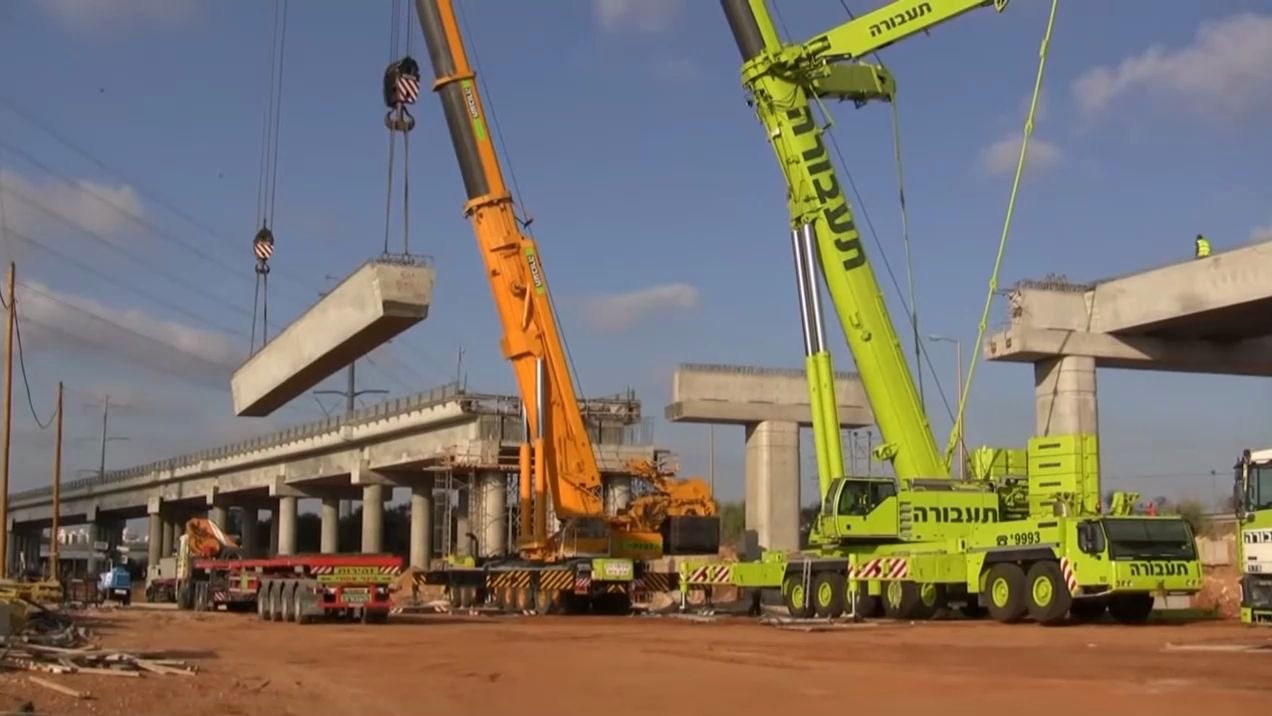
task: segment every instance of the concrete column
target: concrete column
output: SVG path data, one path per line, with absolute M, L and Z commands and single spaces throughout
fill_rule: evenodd
M 352 501 L 347 499 L 342 499 L 338 501 L 338 519 L 342 521 L 347 518 L 352 514 Z
M 1091 357 L 1068 356 L 1041 361 L 1035 364 L 1035 395 L 1036 435 L 1043 436 L 1083 433 L 1098 434 L 1098 421 L 1095 359 Z
M 433 532 L 432 521 L 434 506 L 433 498 L 434 478 L 432 474 L 425 474 L 412 484 L 411 491 L 410 548 L 410 566 L 420 569 L 427 569 L 433 553 Z
M 6 573 L 9 578 L 14 578 L 17 573 L 16 565 L 17 563 L 17 555 L 19 552 L 17 544 L 18 534 L 15 530 L 8 530 L 6 540 L 6 553 L 4 556 L 6 568 Z
M 97 522 L 90 522 L 88 525 L 88 547 L 87 568 L 89 575 L 94 575 L 100 572 L 100 565 L 95 544 L 102 536 L 102 531 Z
M 161 548 L 160 546 L 161 557 L 173 556 L 175 549 L 175 527 L 174 522 L 170 517 L 166 518 L 161 518 Z
M 618 511 L 627 507 L 631 500 L 632 478 L 628 475 L 607 475 L 605 479 L 605 488 L 604 492 L 605 504 L 605 510 L 608 515 L 615 515 Z
M 226 508 L 222 506 L 214 506 L 208 509 L 208 520 L 225 531 L 228 527 L 228 512 Z
M 379 484 L 368 484 L 363 486 L 362 509 L 362 535 L 361 552 L 366 553 L 376 553 L 382 551 L 383 533 L 383 515 L 384 503 L 383 486 Z
M 749 556 L 757 557 L 760 549 L 792 551 L 799 548 L 800 467 L 799 428 L 798 423 L 777 421 L 764 421 L 746 426 L 745 470 L 746 474 L 745 521 L 746 525 L 746 549 Z
M 239 518 L 240 532 L 240 545 L 245 556 L 254 557 L 258 555 L 260 551 L 258 528 L 258 508 L 240 508 Z
M 477 475 L 479 513 L 479 522 L 475 531 L 479 541 L 478 546 L 479 556 L 485 557 L 504 554 L 507 550 L 507 478 L 502 472 L 484 472 Z
M 470 516 L 471 494 L 475 480 L 475 476 L 470 483 L 459 487 L 455 498 L 456 502 L 452 512 L 455 528 L 455 541 L 451 550 L 458 556 L 471 556 L 470 542 L 467 536 L 472 530 Z
M 277 513 L 278 535 L 278 555 L 291 555 L 296 553 L 296 540 L 297 498 L 290 496 L 279 497 L 279 508 Z
M 147 551 L 148 569 L 157 566 L 162 556 L 161 550 L 163 539 L 163 521 L 160 514 L 151 512 L 148 517 Z
M 330 498 L 323 498 L 321 504 L 320 518 L 321 530 L 320 551 L 325 554 L 331 554 L 339 551 L 339 530 L 340 506 L 347 501 Z

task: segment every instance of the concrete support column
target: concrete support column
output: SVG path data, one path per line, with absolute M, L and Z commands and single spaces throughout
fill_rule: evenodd
M 228 510 L 223 506 L 214 506 L 208 509 L 207 519 L 224 531 L 228 529 Z
M 239 516 L 240 536 L 240 545 L 245 556 L 254 557 L 258 555 L 260 551 L 258 528 L 258 508 L 240 508 Z
M 363 486 L 362 508 L 362 535 L 361 552 L 366 553 L 376 553 L 382 551 L 383 533 L 383 515 L 384 503 L 383 486 L 379 484 L 369 484 Z
M 323 498 L 321 503 L 320 518 L 321 529 L 320 544 L 320 551 L 325 554 L 331 554 L 339 551 L 339 532 L 340 506 L 347 501 L 331 498 Z
M 162 556 L 161 550 L 163 539 L 163 521 L 161 515 L 157 512 L 148 514 L 147 553 L 148 569 L 154 568 L 159 562 Z
M 757 557 L 760 549 L 791 551 L 799 549 L 800 466 L 799 429 L 797 422 L 765 421 L 746 426 L 745 470 L 746 474 L 745 518 L 746 526 L 746 550 L 749 556 Z
M 433 553 L 433 532 L 432 521 L 434 506 L 433 498 L 434 478 L 432 474 L 426 474 L 411 485 L 410 552 L 410 566 L 419 569 L 427 569 Z
M 476 480 L 474 475 L 468 484 L 459 486 L 455 498 L 456 502 L 452 511 L 455 527 L 455 541 L 451 550 L 456 554 L 464 557 L 471 556 L 470 541 L 467 535 L 472 532 L 470 515 L 471 503 L 471 496 Z
M 297 498 L 293 496 L 285 496 L 278 499 L 279 507 L 277 514 L 278 534 L 278 554 L 282 556 L 296 554 L 296 542 Z
M 632 478 L 628 475 L 610 475 L 605 477 L 605 488 L 604 492 L 605 510 L 608 515 L 614 515 L 626 507 L 631 502 Z
M 161 545 L 160 547 L 161 557 L 173 556 L 175 549 L 175 525 L 173 520 L 169 517 L 161 517 Z
M 90 576 L 99 573 L 101 564 L 97 555 L 96 542 L 102 539 L 102 530 L 97 522 L 90 522 L 87 527 L 88 541 L 87 569 Z
M 485 557 L 504 554 L 507 550 L 507 482 L 505 474 L 498 472 L 484 472 L 477 475 L 478 492 L 480 509 L 478 526 L 474 531 L 478 538 L 478 548 L 479 556 Z
M 1043 436 L 1083 433 L 1098 434 L 1098 420 L 1095 359 L 1091 357 L 1068 356 L 1041 361 L 1035 364 L 1035 395 L 1036 435 Z

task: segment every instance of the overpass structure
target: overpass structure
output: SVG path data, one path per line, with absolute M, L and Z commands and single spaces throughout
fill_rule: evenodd
M 1201 258 L 1083 285 L 1060 280 L 1022 282 L 1009 293 L 1010 325 L 987 338 L 982 351 L 987 360 L 1034 364 L 1037 435 L 1097 431 L 1096 367 L 1229 375 L 1272 376 L 1272 242 L 1262 242 Z
M 354 547 L 338 544 L 338 504 L 341 499 L 362 499 L 361 551 L 374 553 L 382 550 L 384 504 L 398 487 L 411 493 L 410 563 L 423 568 L 439 546 L 445 552 L 453 539 L 461 552 L 472 545 L 462 537 L 472 531 L 481 554 L 500 554 L 508 547 L 516 500 L 506 497 L 517 488 L 510 477 L 517 472 L 517 447 L 524 433 L 518 397 L 471 392 L 453 384 L 368 407 L 349 415 L 301 425 L 247 441 L 62 484 L 60 518 L 62 526 L 88 523 L 91 541 L 116 543 L 125 520 L 146 518 L 149 563 L 173 552 L 185 520 L 204 513 L 215 523 L 238 534 L 247 553 L 295 553 L 298 501 L 312 497 L 321 501 L 321 551 L 330 553 Z M 632 458 L 657 458 L 634 393 L 612 397 L 584 400 L 584 411 L 606 484 L 608 506 L 615 510 L 630 498 L 631 474 L 626 465 Z M 52 496 L 49 487 L 12 494 L 9 501 L 10 563 L 36 564 L 42 530 L 52 525 Z M 441 514 L 454 518 L 454 529 L 438 530 L 436 496 L 446 496 Z M 257 528 L 260 510 L 270 511 L 268 546 Z
M 747 553 L 757 556 L 760 549 L 799 550 L 800 470 L 799 429 L 812 424 L 806 373 L 801 370 L 725 365 L 682 364 L 673 375 L 672 403 L 665 408 L 666 419 L 675 422 L 738 425 L 744 426 L 746 443 L 746 489 L 745 510 Z M 858 428 L 875 422 L 858 375 L 838 373 L 835 384 L 841 427 Z

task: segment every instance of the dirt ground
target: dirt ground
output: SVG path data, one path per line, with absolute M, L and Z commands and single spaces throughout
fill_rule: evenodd
M 20 673 L 0 674 L 1 709 L 29 700 L 40 714 L 228 716 L 357 713 L 384 715 L 507 713 L 555 715 L 600 710 L 608 716 L 693 711 L 704 713 L 827 713 L 832 708 L 884 713 L 985 714 L 1027 708 L 1030 715 L 1088 713 L 1151 714 L 1254 713 L 1272 703 L 1272 632 L 1228 622 L 1132 627 L 1109 625 L 1044 628 L 1030 624 L 1007 626 L 984 622 L 881 623 L 820 632 L 786 631 L 739 618 L 704 624 L 667 617 L 520 617 L 396 616 L 386 625 L 261 623 L 252 615 L 133 608 L 85 613 L 82 619 L 109 648 L 171 649 L 201 669 L 195 677 L 145 675 L 137 679 L 71 674 L 44 677 L 92 693 L 92 700 L 77 701 L 32 684 Z M 1214 650 L 1235 642 L 1267 647 L 1254 652 Z M 1213 647 L 1209 650 L 1179 650 L 1178 645 Z

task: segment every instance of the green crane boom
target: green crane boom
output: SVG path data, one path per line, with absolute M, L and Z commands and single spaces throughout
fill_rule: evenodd
M 892 98 L 895 83 L 883 67 L 842 61 L 852 60 L 979 7 L 992 5 L 1002 11 L 1006 0 L 901 0 L 869 13 L 803 43 L 783 45 L 763 0 L 720 0 L 743 59 L 742 80 L 786 178 L 799 297 L 821 494 L 824 498 L 832 480 L 845 474 L 830 354 L 825 344 L 817 276 L 823 276 L 884 440 L 875 450 L 876 458 L 891 461 L 898 479 L 949 477 L 950 470 L 938 447 L 885 303 L 823 139 L 824 129 L 815 119 L 810 103 L 825 98 L 858 102 Z

